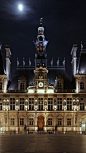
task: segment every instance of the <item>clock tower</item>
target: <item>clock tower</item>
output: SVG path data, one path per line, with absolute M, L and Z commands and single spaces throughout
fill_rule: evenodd
M 45 68 L 45 64 L 41 63 L 39 64 L 38 64 L 34 71 L 35 74 L 34 79 L 34 85 L 38 91 L 39 88 L 39 90 L 44 89 L 46 93 L 46 90 L 48 86 L 48 82 L 47 75 L 48 71 L 46 67 Z
M 35 66 L 36 68 L 37 64 L 40 64 L 41 60 L 43 64 L 44 63 L 47 68 L 47 57 L 46 48 L 48 41 L 45 40 L 44 32 L 44 28 L 42 22 L 43 24 L 43 18 L 41 18 L 40 21 L 40 26 L 38 28 L 38 33 L 36 42 L 34 42 L 36 50 L 35 57 Z

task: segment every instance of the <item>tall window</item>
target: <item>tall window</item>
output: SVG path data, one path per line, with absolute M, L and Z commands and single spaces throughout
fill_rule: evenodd
M 52 125 L 52 118 L 48 118 L 48 125 Z
M 34 110 L 34 98 L 29 98 L 29 110 Z
M 62 110 L 62 98 L 57 98 L 57 110 L 60 110 L 58 111 Z
M 15 110 L 15 98 L 10 98 L 10 110 Z
M 39 98 L 38 101 L 38 110 L 43 110 L 43 98 Z
M 67 121 L 67 125 L 70 126 L 71 126 L 71 118 L 68 118 Z
M 0 90 L 2 90 L 2 83 L 0 81 Z
M 29 125 L 33 125 L 33 118 L 29 118 Z
M 80 110 L 84 110 L 84 102 L 80 102 Z
M 83 91 L 84 87 L 84 83 L 82 82 L 80 82 L 80 89 L 82 89 Z
M 20 90 L 25 90 L 25 83 L 20 83 Z
M 0 101 L 0 110 L 2 110 L 2 103 Z
M 24 98 L 20 98 L 20 110 L 24 110 Z
M 48 98 L 48 109 L 49 111 L 53 110 L 53 98 Z
M 24 118 L 20 118 L 20 125 L 24 125 Z
M 62 118 L 58 118 L 58 126 L 61 126 L 62 124 Z
M 72 110 L 72 98 L 67 98 L 67 110 Z
M 15 118 L 11 118 L 11 125 L 15 125 Z

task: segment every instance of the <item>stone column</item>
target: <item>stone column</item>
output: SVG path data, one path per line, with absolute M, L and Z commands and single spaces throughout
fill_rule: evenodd
M 27 119 L 27 111 L 26 114 L 26 128 L 28 126 Z
M 45 114 L 45 128 L 46 126 L 46 112 Z
M 79 129 L 79 117 L 77 112 L 77 132 Z
M 66 123 L 65 112 L 64 115 L 64 131 L 66 131 L 66 126 L 65 128 Z
M 73 131 L 75 131 L 75 112 L 73 115 Z
M 8 132 L 9 130 L 9 110 L 7 116 L 7 120 Z
M 35 112 L 35 132 L 37 129 L 37 112 Z
M 56 121 L 56 113 L 54 113 L 54 127 L 55 129 Z
M 18 117 L 19 113 L 17 111 L 16 120 L 16 124 L 18 133 L 19 131 L 19 115 Z

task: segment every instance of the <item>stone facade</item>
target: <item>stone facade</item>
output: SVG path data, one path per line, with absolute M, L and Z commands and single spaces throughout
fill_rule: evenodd
M 40 23 L 40 27 L 38 29 L 38 33 L 37 40 L 35 44 L 36 49 L 35 60 L 35 67 L 31 66 L 31 60 L 28 67 L 29 68 L 25 67 L 25 63 L 24 61 L 23 68 L 19 67 L 19 62 L 17 58 L 17 74 L 19 74 L 16 80 L 14 76 L 14 78 L 9 87 L 7 86 L 10 79 L 10 63 L 11 65 L 10 58 L 11 52 L 8 46 L 5 52 L 9 53 L 9 57 L 7 53 L 6 55 L 6 71 L 4 75 L 0 73 L 0 132 L 5 131 L 14 131 L 18 132 L 20 131 L 24 131 L 24 127 L 30 130 L 38 131 L 36 130 L 51 130 L 56 129 L 59 131 L 85 131 L 86 129 L 86 73 L 81 74 L 81 68 L 79 72 L 79 65 L 77 65 L 77 58 L 76 56 L 77 46 L 75 45 L 74 44 L 71 52 L 72 58 L 72 62 L 73 74 L 72 72 L 73 78 L 73 82 L 69 81 L 66 77 L 60 74 L 57 73 L 61 72 L 64 73 L 65 69 L 65 63 L 64 64 L 63 66 L 59 66 L 59 64 L 56 66 L 53 65 L 53 57 L 51 63 L 51 67 L 47 66 L 47 57 L 46 48 L 48 41 L 45 40 L 44 31 L 41 21 Z M 32 79 L 32 83 L 27 84 L 28 80 L 28 78 L 30 78 L 32 72 L 33 72 L 34 79 L 31 78 Z M 54 74 L 56 74 L 55 79 L 53 85 L 49 80 L 54 78 Z M 70 84 L 72 85 L 75 84 L 76 88 L 72 87 L 71 89 Z M 85 54 L 84 50 L 82 48 L 82 53 L 84 52 L 84 55 Z M 25 73 L 26 70 L 26 75 Z

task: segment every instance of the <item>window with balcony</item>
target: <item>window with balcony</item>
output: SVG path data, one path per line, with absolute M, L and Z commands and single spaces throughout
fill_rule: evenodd
M 48 98 L 48 109 L 49 111 L 53 110 L 53 98 Z
M 33 118 L 29 118 L 29 125 L 33 125 Z
M 43 110 L 43 98 L 39 98 L 38 101 L 38 110 Z
M 72 98 L 67 98 L 67 110 L 72 110 Z
M 52 118 L 48 118 L 48 124 L 49 126 L 52 125 Z
M 20 118 L 20 125 L 24 125 L 24 118 Z
M 34 98 L 29 98 L 29 110 L 34 110 Z
M 11 125 L 15 125 L 15 118 L 11 118 Z
M 10 110 L 15 110 L 15 98 L 10 98 Z
M 58 126 L 61 126 L 62 124 L 62 118 L 58 118 Z
M 80 82 L 80 89 L 83 90 L 84 90 L 84 83 L 82 82 Z
M 62 98 L 57 98 L 57 110 L 61 111 L 62 109 Z
M 20 110 L 24 110 L 24 98 L 20 98 Z
M 67 121 L 67 125 L 70 126 L 71 126 L 71 118 L 68 118 Z

